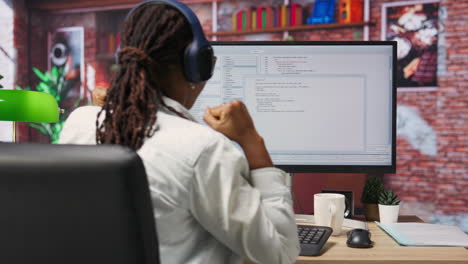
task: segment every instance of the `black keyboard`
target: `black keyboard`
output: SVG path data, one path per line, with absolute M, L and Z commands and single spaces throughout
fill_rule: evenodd
M 332 228 L 323 226 L 303 225 L 298 225 L 298 233 L 301 249 L 300 256 L 316 256 L 320 255 L 320 251 L 330 236 L 332 232 Z

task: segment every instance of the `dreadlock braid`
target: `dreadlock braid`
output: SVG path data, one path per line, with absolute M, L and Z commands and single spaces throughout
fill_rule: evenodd
M 162 99 L 163 90 L 159 83 L 167 71 L 167 65 L 182 65 L 184 50 L 193 37 L 190 28 L 182 14 L 171 6 L 160 4 L 143 6 L 136 10 L 127 18 L 122 30 L 121 49 L 118 54 L 119 60 L 119 68 L 114 77 L 109 88 L 104 105 L 99 113 L 96 123 L 96 140 L 98 144 L 117 144 L 127 146 L 135 150 L 141 147 L 146 137 L 150 137 L 154 134 L 158 108 L 161 105 L 175 112 L 175 110 L 165 105 Z M 102 113 L 106 113 L 102 124 L 98 120 Z

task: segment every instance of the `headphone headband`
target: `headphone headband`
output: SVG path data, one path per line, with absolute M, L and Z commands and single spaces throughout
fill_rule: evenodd
M 129 11 L 125 20 L 137 9 L 144 6 L 152 4 L 166 4 L 178 10 L 186 19 L 191 28 L 193 36 L 193 41 L 186 47 L 184 54 L 184 74 L 188 81 L 195 83 L 199 83 L 207 81 L 212 75 L 214 67 L 213 62 L 213 51 L 209 42 L 204 35 L 203 30 L 197 17 L 189 7 L 183 3 L 175 0 L 147 0 L 137 5 Z
M 145 1 L 140 3 L 131 9 L 127 15 L 126 19 L 137 9 L 143 6 L 151 4 L 165 4 L 173 7 L 183 14 L 184 16 L 187 20 L 191 27 L 192 31 L 194 35 L 199 35 L 203 40 L 207 41 L 204 34 L 199 34 L 204 32 L 203 31 L 203 30 L 198 19 L 191 9 L 188 6 L 181 2 L 174 0 L 147 0 Z

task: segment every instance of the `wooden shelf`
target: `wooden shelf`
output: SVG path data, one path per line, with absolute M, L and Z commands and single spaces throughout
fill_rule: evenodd
M 185 3 L 186 4 L 199 4 L 208 3 L 219 2 L 223 2 L 223 0 L 182 0 L 181 2 Z
M 80 9 L 86 10 L 103 8 L 103 9 L 115 7 L 124 6 L 130 8 L 139 3 L 143 0 L 86 0 L 74 1 L 52 0 L 27 0 L 26 4 L 28 8 L 32 9 L 47 10 L 51 11 L 52 10 Z M 182 0 L 181 2 L 188 4 L 204 4 L 216 2 L 222 2 L 222 0 Z
M 238 35 L 251 34 L 274 33 L 278 33 L 286 31 L 297 31 L 308 30 L 331 29 L 336 29 L 354 27 L 359 27 L 369 25 L 371 26 L 375 24 L 372 22 L 356 22 L 352 23 L 337 23 L 327 24 L 305 25 L 285 27 L 273 28 L 268 28 L 257 30 L 232 31 L 222 32 L 206 33 L 207 36 L 227 36 Z

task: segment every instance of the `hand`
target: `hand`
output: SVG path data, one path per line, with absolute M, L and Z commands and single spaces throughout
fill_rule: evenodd
M 245 153 L 250 169 L 254 169 L 274 166 L 265 146 L 263 139 L 257 132 L 255 128 L 252 120 L 245 105 L 237 100 L 215 107 L 206 109 L 204 119 L 207 124 L 215 130 L 223 134 L 240 145 Z
M 252 120 L 245 105 L 241 101 L 235 100 L 236 101 L 229 102 L 222 105 L 206 109 L 204 117 L 204 121 L 215 130 L 223 134 L 230 139 L 242 145 L 247 143 L 253 139 L 259 137 Z

